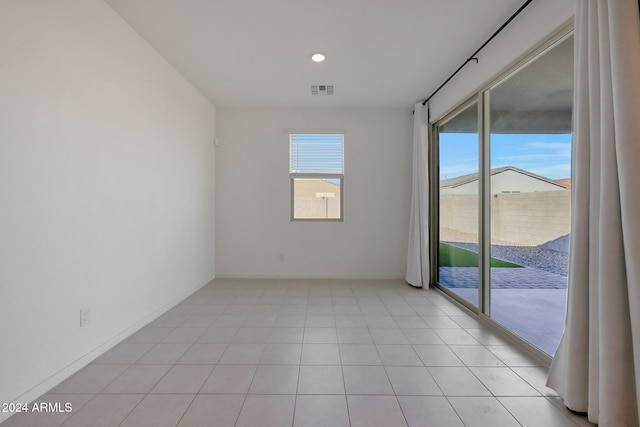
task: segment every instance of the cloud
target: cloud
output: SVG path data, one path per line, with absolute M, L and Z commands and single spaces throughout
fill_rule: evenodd
M 507 161 L 517 162 L 544 161 L 565 161 L 571 159 L 571 153 L 532 153 L 530 154 L 498 156 L 494 160 Z
M 527 148 L 535 149 L 556 150 L 571 150 L 571 141 L 564 142 L 542 141 L 533 141 L 525 144 Z
M 502 144 L 494 151 L 492 159 L 492 167 L 506 166 L 511 165 L 552 179 L 570 177 L 571 159 L 571 142 L 551 141 L 539 141 L 532 141 L 521 144 Z

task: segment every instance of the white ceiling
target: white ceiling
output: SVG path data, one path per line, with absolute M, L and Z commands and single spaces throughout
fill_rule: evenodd
M 341 107 L 409 107 L 430 94 L 507 19 L 519 8 L 523 0 L 129 0 L 104 0 L 216 106 L 271 106 L 294 107 L 322 106 Z M 311 96 L 311 84 L 334 84 L 336 93 L 331 96 Z M 322 51 L 328 58 L 322 65 L 311 62 L 310 54 Z

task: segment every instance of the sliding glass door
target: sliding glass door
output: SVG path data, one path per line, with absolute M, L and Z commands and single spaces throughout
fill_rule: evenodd
M 436 124 L 439 171 L 439 244 L 438 283 L 464 302 L 549 355 L 554 354 L 563 332 L 565 313 L 571 206 L 571 123 L 573 96 L 573 36 L 565 36 L 475 96 L 483 101 L 456 110 Z

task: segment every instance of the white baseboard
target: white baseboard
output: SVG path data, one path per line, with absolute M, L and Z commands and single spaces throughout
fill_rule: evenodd
M 162 306 L 145 317 L 69 364 L 65 367 L 47 378 L 21 395 L 15 397 L 11 402 L 31 402 L 33 401 L 67 379 L 94 360 L 119 343 L 153 321 L 209 283 L 210 281 L 204 284 L 195 286 L 170 302 Z M 9 413 L 0 413 L 0 424 L 13 414 Z
M 353 275 L 349 274 L 327 275 L 317 275 L 305 276 L 281 274 L 263 274 L 231 273 L 216 274 L 216 279 L 271 279 L 294 280 L 312 280 L 316 279 L 323 280 L 404 280 L 404 275 Z

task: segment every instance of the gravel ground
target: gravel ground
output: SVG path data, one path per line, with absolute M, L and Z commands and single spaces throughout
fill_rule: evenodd
M 534 268 L 567 277 L 568 267 L 568 253 L 548 249 L 541 247 L 491 245 L 491 256 L 502 260 L 509 261 L 524 266 Z M 465 249 L 478 252 L 478 245 L 474 243 L 454 242 L 448 241 L 443 243 L 445 243 Z

